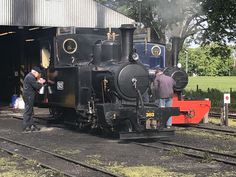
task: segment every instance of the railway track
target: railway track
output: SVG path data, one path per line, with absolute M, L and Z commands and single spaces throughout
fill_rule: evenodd
M 192 146 L 185 145 L 171 142 L 160 141 L 158 142 L 159 146 L 156 143 L 156 145 L 145 143 L 132 142 L 132 144 L 135 144 L 140 146 L 163 150 L 168 151 L 172 151 L 175 149 L 172 147 L 176 147 L 180 148 L 181 151 L 180 152 L 185 155 L 196 158 L 203 159 L 203 160 L 207 158 L 214 161 L 220 162 L 231 165 L 236 166 L 236 155 L 224 153 L 219 152 L 207 149 L 194 147 Z
M 221 113 L 211 112 L 209 113 L 209 117 L 213 117 L 220 118 L 221 117 Z M 228 113 L 228 117 L 232 119 L 236 119 L 236 114 L 234 114 L 230 113 L 229 115 Z
M 71 175 L 56 169 L 51 166 L 41 163 L 39 164 L 38 162 L 37 166 L 39 166 L 43 168 L 52 170 L 56 172 L 61 175 L 68 177 L 75 177 Z M 0 147 L 0 150 L 4 152 L 6 152 L 11 155 L 13 156 L 16 155 L 16 154 L 15 152 L 4 148 Z M 17 155 L 23 159 L 26 160 L 31 160 L 31 159 L 23 155 L 21 155 L 17 154 Z
M 208 130 L 212 132 L 221 133 L 226 134 L 224 135 L 236 136 L 236 130 L 232 128 L 221 126 L 217 127 L 205 125 L 197 124 L 199 125 L 188 125 L 188 127 L 199 129 Z M 214 117 L 219 118 L 221 117 L 221 114 L 220 113 L 210 112 L 209 115 L 210 117 Z M 229 118 L 235 119 L 236 122 L 236 114 L 229 114 Z
M 69 177 L 82 176 L 99 176 L 110 177 L 108 176 L 117 177 L 121 177 L 120 175 L 116 174 L 95 166 L 86 164 L 86 163 L 70 158 L 56 153 L 39 148 L 29 145 L 16 141 L 0 136 L 0 149 L 7 152 L 7 153 L 20 155 L 22 158 L 27 159 L 37 159 L 41 166 L 45 168 L 52 169 L 52 170 Z
M 171 142 L 158 142 L 161 144 L 169 147 L 162 147 L 155 145 L 144 143 L 139 143 L 131 142 L 134 144 L 141 146 L 154 148 L 161 149 L 169 151 L 171 151 L 174 149 L 170 147 L 176 147 L 187 150 L 190 150 L 194 152 L 191 152 L 183 151 L 182 154 L 193 157 L 203 159 L 205 158 L 205 154 L 209 154 L 209 157 L 213 160 L 236 166 L 236 155 L 228 154 L 224 153 L 220 153 L 216 151 L 212 151 L 207 149 L 193 147 L 175 143 Z M 210 127 L 208 127 L 200 125 L 194 125 L 190 127 L 201 129 L 214 131 L 224 133 L 228 135 L 236 136 L 236 131 L 234 130 L 228 130 Z M 45 121 L 49 119 L 47 119 L 40 117 L 37 116 L 36 119 L 40 121 Z M 22 117 L 18 116 L 14 116 L 14 118 L 18 119 L 22 119 Z M 0 138 L 1 140 L 1 136 Z
M 236 130 L 222 128 L 222 127 L 217 128 L 213 127 L 211 127 L 203 125 L 189 125 L 189 127 L 198 129 L 207 130 L 211 132 L 219 133 L 223 133 L 223 134 L 232 136 L 236 136 Z
M 233 130 L 227 129 L 223 127 L 215 128 L 216 127 L 211 127 L 203 125 L 188 125 L 188 127 L 199 129 L 208 130 L 211 132 L 222 133 L 226 135 L 235 136 L 236 136 L 236 130 Z M 63 125 L 58 122 L 52 122 L 56 120 L 54 119 L 49 114 L 48 116 L 42 115 L 44 116 L 36 115 L 38 116 L 34 116 L 35 123 L 44 124 L 48 124 L 49 122 L 50 126 L 53 126 L 55 124 L 57 126 L 61 126 Z M 13 115 L 12 118 L 21 120 L 24 118 L 20 115 Z

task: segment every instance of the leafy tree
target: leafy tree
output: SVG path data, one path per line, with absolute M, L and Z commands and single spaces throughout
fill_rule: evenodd
M 164 43 L 168 43 L 170 38 L 174 36 L 178 36 L 182 39 L 180 43 L 183 43 L 185 38 L 196 33 L 197 28 L 193 25 L 193 21 L 196 17 L 196 13 L 200 10 L 200 3 L 194 0 L 170 0 L 166 1 L 160 0 L 143 0 L 141 3 L 142 7 L 141 10 L 142 18 L 142 22 L 146 27 L 150 27 L 155 33 L 157 37 L 159 42 Z M 116 9 L 122 12 L 137 21 L 139 20 L 139 4 L 138 0 L 97 0 L 103 3 L 108 6 Z
M 203 37 L 202 35 L 203 42 L 208 43 L 212 41 L 220 41 L 224 43 L 229 42 L 235 42 L 236 40 L 236 1 L 234 0 L 200 0 L 202 9 L 204 16 L 201 16 L 202 20 L 207 22 L 207 26 L 205 27 L 202 26 L 202 31 Z
M 213 41 L 218 43 L 217 47 L 211 47 L 208 52 L 211 58 L 204 58 L 206 64 L 214 59 L 219 58 L 219 60 L 227 60 L 230 56 L 230 51 L 225 44 L 228 42 L 235 42 L 236 36 L 236 0 L 165 0 L 142 0 L 142 23 L 147 27 L 151 27 L 158 39 L 158 42 L 168 44 L 173 36 L 181 38 L 179 52 L 182 48 L 185 41 L 190 42 L 193 40 L 199 44 L 208 44 Z M 112 8 L 116 9 L 137 21 L 139 20 L 139 4 L 138 0 L 97 0 Z M 216 74 L 217 71 L 213 71 L 213 69 L 202 66 L 204 68 L 196 68 L 200 74 Z M 222 71 L 224 68 L 220 68 L 219 74 L 226 75 L 226 71 Z
M 212 56 L 212 50 L 213 52 L 215 48 L 221 47 L 219 45 L 215 44 L 210 44 L 212 45 L 203 46 L 198 48 L 190 49 L 183 51 L 180 52 L 179 60 L 183 67 L 184 68 L 186 68 L 186 63 L 187 57 L 188 57 L 188 74 L 190 75 L 194 75 L 194 74 L 202 76 L 226 76 L 231 75 L 231 73 L 233 69 L 233 60 L 232 56 L 225 55 L 225 56 L 214 54 L 216 55 Z M 233 50 L 229 47 L 227 47 L 227 50 Z M 187 56 L 187 52 L 188 54 L 188 56 Z
M 158 37 L 160 42 L 166 43 L 170 37 L 175 36 L 179 36 L 182 40 L 182 44 L 187 37 L 197 34 L 196 39 L 199 43 L 203 42 L 206 43 L 212 41 L 217 42 L 215 41 L 222 42 L 235 41 L 236 35 L 236 0 L 167 0 L 142 0 L 142 21 L 146 27 L 151 27 L 156 33 Z M 103 3 L 108 6 L 118 10 L 124 13 L 130 17 L 138 21 L 139 4 L 138 0 L 96 0 Z

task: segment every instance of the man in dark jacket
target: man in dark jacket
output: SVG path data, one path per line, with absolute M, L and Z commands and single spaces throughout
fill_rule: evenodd
M 174 90 L 173 89 L 175 84 L 176 84 L 173 78 L 165 75 L 162 71 L 161 69 L 157 69 L 155 73 L 154 85 L 154 89 L 156 98 L 157 98 L 156 103 L 159 107 L 171 107 L 172 105 L 172 99 L 174 92 Z M 167 122 L 167 128 L 171 128 L 170 127 L 172 124 L 172 118 L 170 117 Z
M 34 67 L 31 71 L 31 72 L 27 74 L 24 80 L 23 87 L 23 99 L 25 103 L 25 109 L 23 115 L 23 130 L 24 132 L 33 131 L 39 130 L 39 128 L 34 125 L 33 118 L 33 110 L 35 95 L 38 90 L 42 87 L 45 82 L 45 80 L 41 78 L 41 69 L 38 67 Z

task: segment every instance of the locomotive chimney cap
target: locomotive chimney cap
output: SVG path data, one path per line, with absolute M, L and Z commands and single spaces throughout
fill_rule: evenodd
M 137 28 L 133 25 L 135 24 L 122 24 L 120 28 L 127 29 L 135 29 Z

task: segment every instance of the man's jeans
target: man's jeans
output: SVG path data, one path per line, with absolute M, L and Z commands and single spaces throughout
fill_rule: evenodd
M 172 98 L 161 98 L 163 99 L 157 99 L 159 100 L 155 103 L 160 107 L 172 107 Z M 169 118 L 167 122 L 167 126 L 171 126 L 172 124 L 172 117 L 169 117 Z

